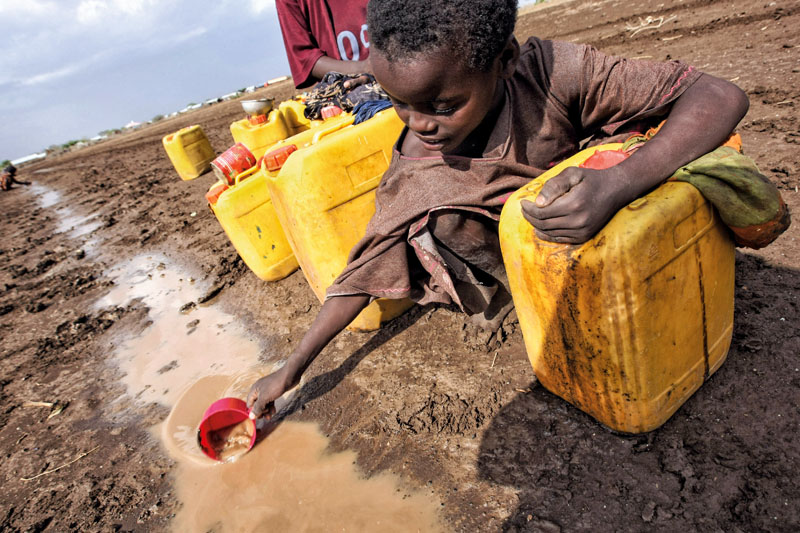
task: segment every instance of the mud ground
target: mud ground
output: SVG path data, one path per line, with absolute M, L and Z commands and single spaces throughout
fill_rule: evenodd
M 800 527 L 800 443 L 800 327 L 800 252 L 797 225 L 763 251 L 739 250 L 736 257 L 736 300 L 733 342 L 726 363 L 662 428 L 640 437 L 617 435 L 535 384 L 517 325 L 511 320 L 492 338 L 466 325 L 462 316 L 445 307 L 416 308 L 377 333 L 342 333 L 310 368 L 302 407 L 291 418 L 319 422 L 335 449 L 355 449 L 363 473 L 394 472 L 410 487 L 432 491 L 443 502 L 441 516 L 446 528 L 458 531 L 797 531 Z M 148 327 L 147 307 L 135 301 L 125 307 L 97 309 L 93 304 L 112 287 L 105 272 L 118 262 L 141 252 L 159 252 L 196 278 L 212 304 L 236 315 L 262 343 L 264 362 L 282 359 L 310 324 L 319 306 L 300 271 L 277 283 L 261 282 L 244 266 L 205 203 L 203 194 L 213 180 L 210 174 L 188 183 L 178 179 L 163 150 L 160 137 L 192 123 L 201 124 L 218 154 L 232 144 L 227 126 L 244 115 L 236 101 L 212 105 L 71 153 L 23 167 L 18 177 L 35 183 L 0 195 L 3 240 L 0 244 L 0 442 L 3 489 L 0 493 L 0 519 L 3 531 L 165 531 L 177 506 L 170 481 L 173 464 L 147 429 L 167 416 L 165 407 L 137 404 L 125 395 L 116 368 L 107 361 L 117 338 Z M 607 52 L 659 60 L 680 58 L 744 88 L 752 107 L 740 126 L 746 151 L 781 191 L 787 204 L 799 217 L 800 123 L 800 2 L 759 0 L 642 2 L 566 0 L 526 12 L 516 33 L 590 43 Z M 260 89 L 258 94 L 284 99 L 294 94 L 290 83 Z M 57 400 L 68 406 L 50 419 L 50 409 L 25 402 Z M 87 225 L 64 228 L 67 215 L 90 220 Z M 649 15 L 661 27 L 634 32 Z M 42 186 L 58 192 L 44 208 Z

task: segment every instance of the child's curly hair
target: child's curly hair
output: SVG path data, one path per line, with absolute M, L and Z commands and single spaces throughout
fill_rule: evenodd
M 488 71 L 494 59 L 500 54 L 514 30 L 517 14 L 517 0 L 370 0 L 367 9 L 367 19 L 370 43 L 391 61 L 407 59 L 417 54 L 446 47 L 459 57 L 464 58 L 466 66 L 482 71 Z

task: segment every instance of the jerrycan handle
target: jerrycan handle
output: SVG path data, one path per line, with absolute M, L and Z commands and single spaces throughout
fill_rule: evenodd
M 236 175 L 234 182 L 234 186 L 239 185 L 240 181 L 250 176 L 259 170 L 260 166 L 256 165 Z
M 536 178 L 524 187 L 524 194 L 519 200 L 528 200 L 532 202 L 536 199 L 547 180 L 545 179 Z
M 352 124 L 355 118 L 352 114 L 343 119 L 332 126 L 328 128 L 322 129 L 314 134 L 312 139 L 311 144 L 315 144 L 319 142 L 322 138 L 348 126 Z
M 521 201 L 526 200 L 534 202 L 546 182 L 548 181 L 549 177 L 540 177 L 535 179 L 523 187 L 524 194 L 519 197 L 520 202 L 519 207 L 520 211 L 522 210 Z M 560 251 L 573 245 L 567 244 L 555 243 L 536 238 L 537 245 L 543 252 L 550 253 L 557 253 Z M 532 234 L 536 235 L 532 225 L 528 227 Z M 545 249 L 551 249 L 548 251 Z

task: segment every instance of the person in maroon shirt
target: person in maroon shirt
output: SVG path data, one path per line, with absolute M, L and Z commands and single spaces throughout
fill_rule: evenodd
M 369 0 L 276 0 L 276 7 L 287 54 L 294 82 L 297 88 L 308 87 L 321 79 L 327 73 L 333 71 L 345 74 L 360 74 L 369 72 L 368 58 L 369 52 L 369 43 L 366 20 L 366 7 Z

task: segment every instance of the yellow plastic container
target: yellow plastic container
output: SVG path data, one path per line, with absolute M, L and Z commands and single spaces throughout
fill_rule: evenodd
M 267 186 L 267 178 L 269 174 L 264 165 L 260 168 L 253 168 L 237 176 L 235 184 L 219 196 L 218 200 L 210 206 L 234 247 L 247 265 L 261 280 L 274 281 L 284 278 L 298 268 L 298 264 L 278 219 Z M 290 139 L 302 146 L 310 144 L 317 132 L 335 125 L 350 125 L 354 119 L 350 115 L 333 118 L 314 126 L 315 130 L 306 129 Z M 250 130 L 247 134 L 250 142 L 262 142 L 270 136 L 269 132 L 280 131 L 276 129 Z M 254 155 L 259 158 L 273 148 L 288 145 L 282 139 L 267 150 L 262 146 Z M 273 110 L 268 120 L 283 124 L 283 115 Z M 302 114 L 303 104 L 295 100 L 289 108 Z M 232 133 L 237 122 L 231 125 Z M 243 128 L 237 131 L 247 131 Z
M 695 188 L 686 183 L 668 182 L 619 211 L 593 239 L 581 245 L 556 244 L 537 239 L 530 224 L 521 216 L 521 199 L 534 200 L 544 182 L 567 166 L 578 165 L 599 149 L 616 149 L 620 145 L 607 145 L 586 150 L 558 165 L 512 195 L 502 211 L 499 230 L 503 256 L 529 359 L 539 381 L 548 389 L 615 430 L 630 433 L 649 432 L 664 423 L 723 363 L 730 345 L 733 325 L 734 245 L 712 207 Z
M 304 130 L 290 137 L 278 141 L 268 148 L 265 153 L 269 153 L 284 146 L 294 145 L 299 149 L 308 147 L 315 143 L 319 140 L 353 124 L 355 117 L 349 113 L 343 113 L 322 121 L 310 121 L 310 128 Z
M 368 222 L 374 213 L 375 190 L 391 159 L 392 147 L 404 126 L 392 108 L 359 125 L 352 125 L 352 116 L 342 115 L 325 121 L 325 125 L 278 144 L 284 145 L 296 141 L 305 146 L 290 155 L 279 172 L 269 179 L 269 187 L 276 211 L 306 278 L 321 302 L 326 290 L 345 267 L 348 254 L 364 233 Z M 382 322 L 398 316 L 413 305 L 410 300 L 377 299 L 361 312 L 347 328 L 365 331 L 378 329 Z M 306 138 L 310 132 L 314 132 L 310 140 Z
M 261 124 L 252 124 L 248 118 L 244 118 L 235 122 L 231 123 L 230 128 L 231 134 L 235 143 L 243 143 L 257 159 L 261 157 L 269 147 L 278 141 L 284 139 L 292 134 L 286 123 L 283 115 L 277 108 L 268 114 L 267 121 Z
M 233 185 L 223 192 L 216 201 L 210 206 L 231 242 L 247 266 L 261 279 L 267 281 L 275 281 L 286 277 L 298 268 L 298 263 L 282 229 L 268 192 L 266 171 L 260 168 L 254 167 L 237 176 Z
M 182 180 L 193 180 L 209 170 L 211 161 L 215 159 L 216 155 L 200 125 L 191 125 L 162 138 L 162 142 L 169 158 Z
M 331 124 L 350 116 L 350 122 L 352 122 L 352 115 L 341 115 L 325 121 L 319 120 L 311 121 L 304 116 L 305 104 L 298 100 L 292 99 L 280 103 L 277 109 L 271 111 L 266 122 L 261 124 L 253 124 L 246 118 L 233 122 L 230 126 L 230 130 L 235 143 L 241 142 L 252 152 L 255 157 L 259 158 L 278 142 L 320 126 Z M 309 138 L 305 143 L 309 143 L 313 133 Z
M 310 128 L 312 125 L 310 120 L 306 118 L 304 114 L 306 105 L 296 99 L 291 99 L 281 103 L 278 109 L 283 117 L 289 132 L 289 136 L 295 135 Z

